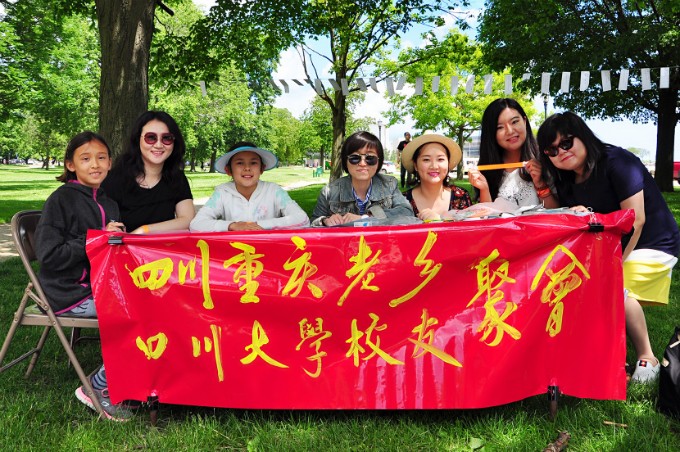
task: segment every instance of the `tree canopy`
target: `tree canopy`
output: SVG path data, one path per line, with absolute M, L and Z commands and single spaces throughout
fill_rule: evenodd
M 397 95 L 390 97 L 391 108 L 389 114 L 390 124 L 397 123 L 404 114 L 410 115 L 415 121 L 415 127 L 420 130 L 440 130 L 457 141 L 462 149 L 473 132 L 479 129 L 483 113 L 489 103 L 496 98 L 504 96 L 504 84 L 502 74 L 494 74 L 494 83 L 491 94 L 484 94 L 484 80 L 477 76 L 476 85 L 472 93 L 468 93 L 461 87 L 455 94 L 446 82 L 435 92 L 431 90 L 424 90 L 422 95 L 414 96 Z M 412 80 L 419 76 L 428 79 L 438 76 L 444 76 L 443 80 L 449 80 L 449 76 L 456 76 L 463 82 L 468 76 L 488 73 L 488 68 L 483 64 L 480 45 L 454 28 L 441 40 L 433 35 L 429 35 L 428 44 L 420 48 L 404 49 L 399 56 L 399 61 L 414 61 L 402 69 L 403 74 Z M 531 115 L 531 100 L 516 90 L 514 96 L 527 107 L 526 111 Z M 400 64 L 387 62 L 387 72 L 391 66 Z M 463 171 L 458 171 L 458 179 L 462 178 Z
M 0 87 L 0 98 L 9 98 L 7 105 L 20 103 L 20 99 L 10 99 L 13 92 L 2 88 L 20 83 L 22 75 L 27 85 L 40 78 L 34 64 L 29 71 L 25 69 L 21 58 L 45 64 L 62 42 L 58 37 L 65 20 L 70 17 L 89 17 L 92 21 L 90 27 L 99 32 L 99 51 L 95 60 L 101 68 L 99 86 L 99 131 L 107 138 L 115 155 L 120 152 L 130 123 L 142 112 L 148 108 L 149 74 L 163 79 L 169 90 L 183 90 L 187 83 L 196 83 L 200 80 L 211 82 L 217 80 L 223 67 L 232 65 L 241 70 L 239 78 L 249 82 L 250 97 L 261 105 L 272 96 L 273 88 L 259 82 L 266 80 L 281 50 L 291 44 L 291 38 L 284 17 L 289 8 L 276 2 L 219 2 L 223 5 L 230 3 L 233 14 L 223 18 L 216 9 L 216 15 L 202 17 L 190 0 L 145 1 L 101 0 L 34 0 L 0 1 L 7 11 L 0 34 L 0 66 L 19 68 L 19 72 L 3 71 L 2 79 L 12 84 Z M 170 19 L 174 13 L 173 7 L 183 16 L 190 15 L 195 19 L 189 26 Z M 255 21 L 250 9 L 260 9 L 267 6 L 269 10 L 268 18 Z M 9 108 L 0 107 L 0 118 L 8 114 Z M 160 31 L 161 39 L 153 38 Z M 9 26 L 11 32 L 5 33 L 4 29 Z
M 270 40 L 259 24 L 226 22 L 218 27 L 213 18 L 205 17 L 190 0 L 169 0 L 165 2 L 136 2 L 79 0 L 74 2 L 62 0 L 1 1 L 6 13 L 0 20 L 0 133 L 0 153 L 33 155 L 38 149 L 27 149 L 14 140 L 12 131 L 31 120 L 30 130 L 42 133 L 46 153 L 63 148 L 68 137 L 85 128 L 98 130 L 107 138 L 115 155 L 122 150 L 131 122 L 147 108 L 166 108 L 174 114 L 187 135 L 193 161 L 202 161 L 208 148 L 213 153 L 234 141 L 259 137 L 258 143 L 265 144 L 268 136 L 263 126 L 268 111 L 264 106 L 272 98 L 273 88 L 253 81 L 265 80 L 281 49 L 290 43 L 284 40 Z M 201 97 L 198 83 L 202 79 L 210 88 L 208 96 Z M 275 27 L 283 31 L 280 21 Z
M 232 21 L 237 18 L 258 24 L 270 32 L 267 36 L 277 42 L 293 39 L 298 48 L 303 69 L 309 80 L 325 76 L 322 71 L 328 70 L 337 87 L 341 86 L 341 80 L 346 80 L 350 92 L 360 90 L 353 82 L 358 78 L 369 74 L 384 77 L 392 74 L 382 74 L 375 69 L 375 63 L 384 57 L 389 48 L 401 36 L 416 24 L 433 24 L 441 22 L 443 0 L 358 0 L 350 2 L 342 0 L 328 0 L 321 2 L 308 2 L 301 0 L 286 2 L 267 0 L 255 2 L 241 2 L 237 0 L 219 1 L 211 11 L 211 17 Z M 339 157 L 347 126 L 347 99 L 342 90 L 323 87 L 318 96 L 330 107 L 333 128 L 332 165 L 331 180 L 341 176 L 342 171 Z M 323 41 L 328 44 L 325 52 L 312 45 Z M 271 28 L 272 22 L 279 27 L 275 33 Z
M 0 89 L 0 95 L 8 100 L 0 108 L 0 127 L 7 150 L 26 155 L 39 155 L 47 167 L 63 141 L 63 137 L 73 135 L 82 129 L 96 129 L 97 93 L 100 73 L 97 37 L 91 19 L 77 14 L 61 18 L 42 16 L 50 11 L 49 6 L 37 0 L 32 6 L 25 2 L 17 2 L 7 6 L 7 13 L 0 25 L 5 32 L 0 41 L 0 60 L 6 69 L 0 77 L 8 81 Z M 10 140 L 14 135 L 13 127 L 31 131 L 35 139 L 23 143 Z
M 674 131 L 679 117 L 680 65 L 680 48 L 677 44 L 680 33 L 680 3 L 653 0 L 644 2 L 635 1 L 521 0 L 500 0 L 488 3 L 481 20 L 479 38 L 484 44 L 484 60 L 497 71 L 509 68 L 515 78 L 521 78 L 526 71 L 535 74 L 526 86 L 535 94 L 540 93 L 540 73 L 547 72 L 554 74 L 565 72 L 612 70 L 613 80 L 624 69 L 631 69 L 629 90 L 612 90 L 603 92 L 601 84 L 593 83 L 583 92 L 576 88 L 572 76 L 572 88 L 566 93 L 559 92 L 555 82 L 550 91 L 557 106 L 574 111 L 586 117 L 628 118 L 634 121 L 651 120 L 657 122 L 656 173 L 657 182 L 663 190 L 672 191 L 672 165 L 674 145 Z M 641 90 L 641 68 L 650 68 L 652 72 L 652 90 Z M 658 84 L 660 68 L 671 67 L 670 86 L 662 89 Z

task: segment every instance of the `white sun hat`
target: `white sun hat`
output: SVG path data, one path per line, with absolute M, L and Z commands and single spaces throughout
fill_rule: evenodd
M 267 150 L 251 146 L 242 146 L 232 150 L 219 158 L 215 164 L 215 170 L 226 175 L 226 168 L 233 156 L 241 152 L 249 151 L 258 154 L 261 158 L 264 166 L 264 170 L 269 170 L 275 168 L 278 163 L 278 158 L 271 152 Z

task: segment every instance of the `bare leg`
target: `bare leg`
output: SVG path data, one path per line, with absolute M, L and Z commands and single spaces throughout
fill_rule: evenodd
M 637 300 L 629 296 L 626 297 L 624 305 L 625 309 L 626 329 L 628 337 L 631 339 L 637 355 L 637 360 L 644 359 L 650 361 L 652 365 L 656 365 L 658 361 L 655 357 L 650 343 L 643 309 Z

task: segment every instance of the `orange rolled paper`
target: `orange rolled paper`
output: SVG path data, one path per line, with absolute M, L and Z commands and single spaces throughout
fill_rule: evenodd
M 488 170 L 504 169 L 511 168 L 521 168 L 524 166 L 524 162 L 517 162 L 515 163 L 492 164 L 486 165 L 481 165 L 477 166 L 477 170 L 481 171 Z

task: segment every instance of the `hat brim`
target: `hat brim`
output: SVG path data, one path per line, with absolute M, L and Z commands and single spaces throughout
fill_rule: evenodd
M 215 164 L 215 170 L 226 175 L 226 168 L 233 156 L 241 152 L 249 151 L 258 154 L 261 158 L 264 166 L 264 170 L 269 170 L 275 168 L 278 163 L 278 158 L 271 152 L 267 150 L 259 148 L 247 146 L 243 146 L 235 149 L 220 157 Z
M 401 163 L 409 173 L 414 173 L 414 167 L 413 156 L 417 149 L 426 144 L 431 143 L 439 143 L 446 147 L 449 151 L 449 171 L 452 171 L 459 163 L 462 159 L 462 152 L 460 146 L 452 139 L 442 135 L 436 134 L 424 134 L 413 140 L 406 145 L 402 152 Z

